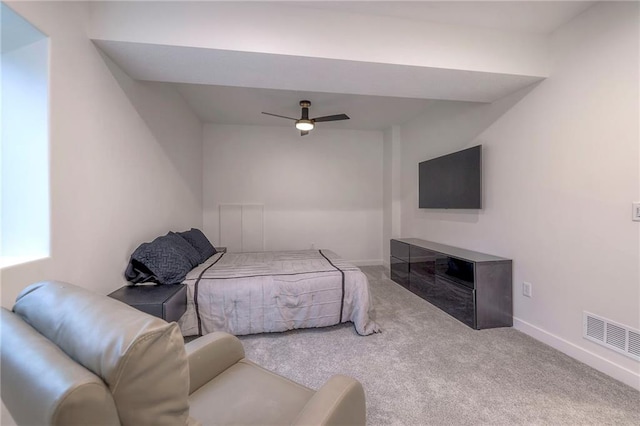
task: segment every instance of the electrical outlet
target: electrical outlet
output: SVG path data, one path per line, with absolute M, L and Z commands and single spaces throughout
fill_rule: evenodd
M 631 204 L 633 209 L 632 212 L 632 220 L 635 221 L 640 221 L 640 202 L 635 202 Z
M 523 295 L 527 297 L 532 297 L 532 284 L 528 282 L 523 282 Z

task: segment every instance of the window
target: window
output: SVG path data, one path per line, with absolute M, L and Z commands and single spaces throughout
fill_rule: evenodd
M 0 179 L 0 267 L 48 256 L 50 244 L 49 173 L 48 79 L 49 57 L 49 41 L 47 37 L 4 4 L 0 4 Z

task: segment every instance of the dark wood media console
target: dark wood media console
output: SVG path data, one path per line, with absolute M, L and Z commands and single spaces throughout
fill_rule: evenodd
M 418 239 L 391 239 L 390 256 L 391 279 L 474 329 L 481 329 L 501 327 L 509 327 L 513 325 L 512 288 L 512 260 Z

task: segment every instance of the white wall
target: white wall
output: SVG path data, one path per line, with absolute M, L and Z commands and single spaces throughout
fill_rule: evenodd
M 307 249 L 312 247 L 331 249 L 346 259 L 360 263 L 381 262 L 382 216 L 382 133 L 371 131 L 353 131 L 318 128 L 303 138 L 293 127 L 236 126 L 232 125 L 206 125 L 204 131 L 204 231 L 212 241 L 218 243 L 218 204 L 253 203 L 264 204 L 265 238 L 265 250 Z
M 383 229 L 382 234 L 383 264 L 389 267 L 390 249 L 389 239 L 401 237 L 401 214 L 402 198 L 401 188 L 402 164 L 401 127 L 396 125 L 391 127 L 384 131 L 383 136 Z
M 85 3 L 16 2 L 8 5 L 50 37 L 50 112 L 51 258 L 2 270 L 2 305 L 11 307 L 19 291 L 30 283 L 45 279 L 65 280 L 103 293 L 109 292 L 124 284 L 123 273 L 130 255 L 137 245 L 169 230 L 202 225 L 202 183 L 201 176 L 202 126 L 176 91 L 161 86 L 134 82 L 105 61 L 86 34 L 90 7 Z
M 638 75 L 639 32 L 637 3 L 599 3 L 557 31 L 551 38 L 554 60 L 551 76 L 479 135 L 473 134 L 501 115 L 499 104 L 478 108 L 459 107 L 442 116 L 427 115 L 402 127 L 402 151 L 403 173 L 402 234 L 512 258 L 514 262 L 514 308 L 516 327 L 633 386 L 640 388 L 640 363 L 582 338 L 582 311 L 586 310 L 634 328 L 640 328 L 640 224 L 631 221 L 631 202 L 640 199 Z M 478 212 L 417 209 L 417 162 L 478 143 L 483 144 L 484 208 Z M 533 283 L 533 298 L 522 297 L 522 281 Z M 505 99 L 506 104 L 518 99 Z

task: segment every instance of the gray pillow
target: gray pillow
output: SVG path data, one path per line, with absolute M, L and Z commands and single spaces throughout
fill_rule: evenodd
M 164 237 L 170 241 L 179 252 L 187 258 L 192 268 L 200 264 L 200 254 L 196 248 L 178 233 L 170 232 Z
M 191 230 L 179 233 L 179 235 L 183 238 L 192 246 L 196 249 L 200 256 L 199 263 L 203 262 L 216 253 L 216 250 L 204 234 L 200 230 L 195 228 L 191 228 Z

